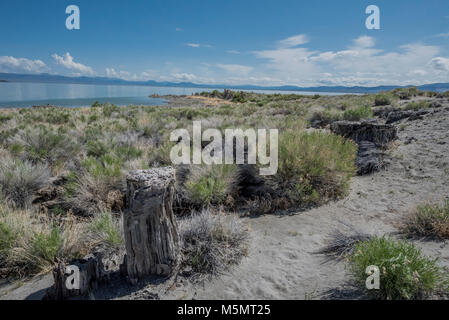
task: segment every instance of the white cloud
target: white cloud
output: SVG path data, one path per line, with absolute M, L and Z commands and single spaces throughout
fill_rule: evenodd
M 183 30 L 183 29 L 178 27 L 174 29 L 176 30 L 174 31 L 178 32 L 182 32 Z
M 347 47 L 339 51 L 315 51 L 306 47 L 292 48 L 279 47 L 272 50 L 255 51 L 254 54 L 264 62 L 257 70 L 261 76 L 267 74 L 285 84 L 291 84 L 303 86 L 325 85 L 374 85 L 389 84 L 396 85 L 419 84 L 433 82 L 447 81 L 447 76 L 441 72 L 449 70 L 448 58 L 440 57 L 440 47 L 416 43 L 404 45 L 395 50 L 384 51 L 375 47 L 375 39 L 367 36 L 362 36 L 353 40 Z
M 40 60 L 32 60 L 25 58 L 17 58 L 10 56 L 0 56 L 0 71 L 10 73 L 8 72 L 12 72 L 19 73 L 17 72 L 36 73 L 41 73 L 49 70 L 44 62 Z
M 353 41 L 355 49 L 356 48 L 366 48 L 373 47 L 375 43 L 375 39 L 373 37 L 367 36 L 360 36 L 360 37 L 356 39 Z
M 449 32 L 445 33 L 441 33 L 436 35 L 436 37 L 448 38 L 449 36 Z
M 290 37 L 279 41 L 279 46 L 282 48 L 290 48 L 298 46 L 304 44 L 308 43 L 308 38 L 306 35 L 302 34 L 297 34 L 299 35 L 292 36 Z
M 117 71 L 113 68 L 106 68 L 106 73 L 107 77 L 112 78 L 118 78 L 127 80 L 131 79 L 131 73 L 126 71 Z
M 449 72 L 449 58 L 437 57 L 435 58 L 434 58 L 430 61 L 430 65 L 436 70 Z
M 240 54 L 240 52 L 236 50 L 228 50 L 227 53 L 232 54 Z
M 55 59 L 56 64 L 60 65 L 68 69 L 73 71 L 75 74 L 80 75 L 94 75 L 94 72 L 92 68 L 87 66 L 80 63 L 75 62 L 72 56 L 67 52 L 65 55 L 61 56 L 57 55 L 56 53 L 51 56 Z
M 217 67 L 221 69 L 226 71 L 227 73 L 239 75 L 247 75 L 254 69 L 251 67 L 242 65 L 234 64 L 217 64 Z
M 201 47 L 210 48 L 213 46 L 206 44 L 191 43 L 187 43 L 186 45 L 193 48 L 199 48 Z
M 196 75 L 189 73 L 176 73 L 171 76 L 176 80 L 181 81 L 193 81 L 198 78 L 197 77 Z

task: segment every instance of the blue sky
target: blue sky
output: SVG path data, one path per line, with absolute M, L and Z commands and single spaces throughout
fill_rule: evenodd
M 132 80 L 185 81 L 209 83 L 275 85 L 287 84 L 304 86 L 332 85 L 421 84 L 435 82 L 449 82 L 449 0 L 371 0 L 320 1 L 210 0 L 173 1 L 169 0 L 131 0 L 127 1 L 85 0 L 0 0 L 0 72 L 29 73 L 45 72 L 66 75 L 108 76 Z M 69 31 L 65 28 L 66 7 L 72 4 L 79 6 L 81 13 L 81 29 Z M 368 30 L 365 26 L 365 8 L 372 3 L 380 8 L 381 30 Z

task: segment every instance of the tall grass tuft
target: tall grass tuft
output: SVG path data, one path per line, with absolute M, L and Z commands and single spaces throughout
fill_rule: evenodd
M 27 161 L 23 161 L 19 159 L 12 159 L 7 157 L 2 159 L 0 166 L 0 194 L 14 206 L 20 208 L 30 206 L 35 192 L 47 184 L 50 178 L 50 172 L 46 165 L 40 164 L 34 165 Z
M 109 212 L 102 212 L 92 219 L 88 228 L 90 240 L 98 246 L 104 247 L 108 249 L 116 249 L 122 246 L 124 242 L 122 227 L 119 219 L 114 218 L 113 214 Z
M 349 186 L 350 178 L 355 174 L 356 170 L 354 162 L 357 150 L 357 146 L 352 142 L 334 134 L 316 131 L 312 132 L 298 132 L 294 130 L 287 130 L 279 136 L 279 166 L 277 174 L 271 178 L 274 182 L 274 186 L 282 195 L 287 197 L 293 203 L 309 205 L 322 203 L 328 200 L 338 198 L 346 194 Z

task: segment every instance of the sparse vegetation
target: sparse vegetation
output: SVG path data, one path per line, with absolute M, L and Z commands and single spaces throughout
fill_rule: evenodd
M 53 107 L 0 111 L 0 241 L 0 273 L 9 275 L 22 276 L 48 271 L 56 258 L 68 260 L 86 254 L 94 247 L 118 248 L 123 245 L 118 216 L 124 208 L 125 174 L 131 170 L 170 165 L 170 151 L 174 143 L 168 140 L 173 129 L 186 128 L 191 131 L 192 120 L 201 120 L 203 128 L 279 128 L 279 169 L 276 175 L 267 177 L 251 176 L 252 181 L 263 181 L 266 191 L 263 195 L 243 194 L 240 165 L 192 166 L 178 190 L 182 195 L 180 204 L 186 211 L 210 209 L 183 219 L 180 227 L 183 240 L 184 266 L 190 266 L 195 274 L 218 274 L 229 264 L 236 263 L 244 255 L 246 246 L 246 233 L 233 217 L 214 214 L 210 210 L 220 207 L 236 210 L 248 203 L 267 206 L 266 213 L 281 209 L 303 209 L 345 196 L 356 169 L 354 163 L 357 147 L 353 142 L 326 132 L 306 131 L 307 126 L 316 122 L 316 127 L 324 127 L 336 120 L 357 120 L 374 117 L 371 106 L 397 103 L 398 98 L 422 94 L 409 89 L 403 96 L 390 92 L 378 95 L 310 96 L 291 94 L 262 94 L 226 91 L 200 94 L 218 103 L 213 107 L 203 105 L 193 99 L 192 105 L 175 107 L 118 106 L 96 102 L 89 108 L 70 109 Z M 44 186 L 49 191 L 43 195 L 39 194 Z

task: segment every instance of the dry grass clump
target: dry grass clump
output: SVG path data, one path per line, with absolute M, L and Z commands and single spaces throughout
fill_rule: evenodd
M 355 245 L 361 242 L 366 241 L 372 238 L 372 236 L 360 232 L 353 229 L 354 233 L 350 235 L 345 234 L 338 230 L 335 230 L 330 239 L 327 245 L 315 253 L 319 254 L 323 254 L 329 257 L 329 259 L 341 260 L 345 258 L 353 252 Z
M 12 205 L 19 208 L 24 208 L 31 205 L 34 193 L 47 184 L 50 177 L 50 172 L 48 168 L 45 164 L 38 164 L 34 165 L 27 161 L 23 161 L 19 159 L 15 159 L 10 157 L 5 157 L 1 159 L 0 166 L 0 194 Z
M 0 206 L 0 273 L 15 277 L 20 277 L 34 275 L 47 272 L 51 270 L 53 264 L 56 258 L 67 261 L 79 257 L 83 254 L 87 253 L 87 248 L 83 240 L 83 226 L 76 222 L 75 218 L 69 216 L 63 221 L 57 221 L 52 219 L 48 216 L 36 214 L 29 210 L 23 210 L 19 211 L 11 209 L 4 205 Z
M 182 242 L 182 268 L 185 270 L 190 268 L 194 278 L 201 278 L 207 275 L 217 275 L 229 269 L 230 266 L 239 262 L 243 256 L 247 255 L 247 245 L 248 235 L 247 231 L 236 216 L 214 213 L 209 210 L 203 210 L 202 212 L 193 214 L 192 216 L 179 221 L 179 230 Z
M 401 229 L 407 236 L 411 237 L 432 238 L 449 239 L 449 198 L 440 203 L 427 203 L 420 205 L 409 214 L 404 221 Z

